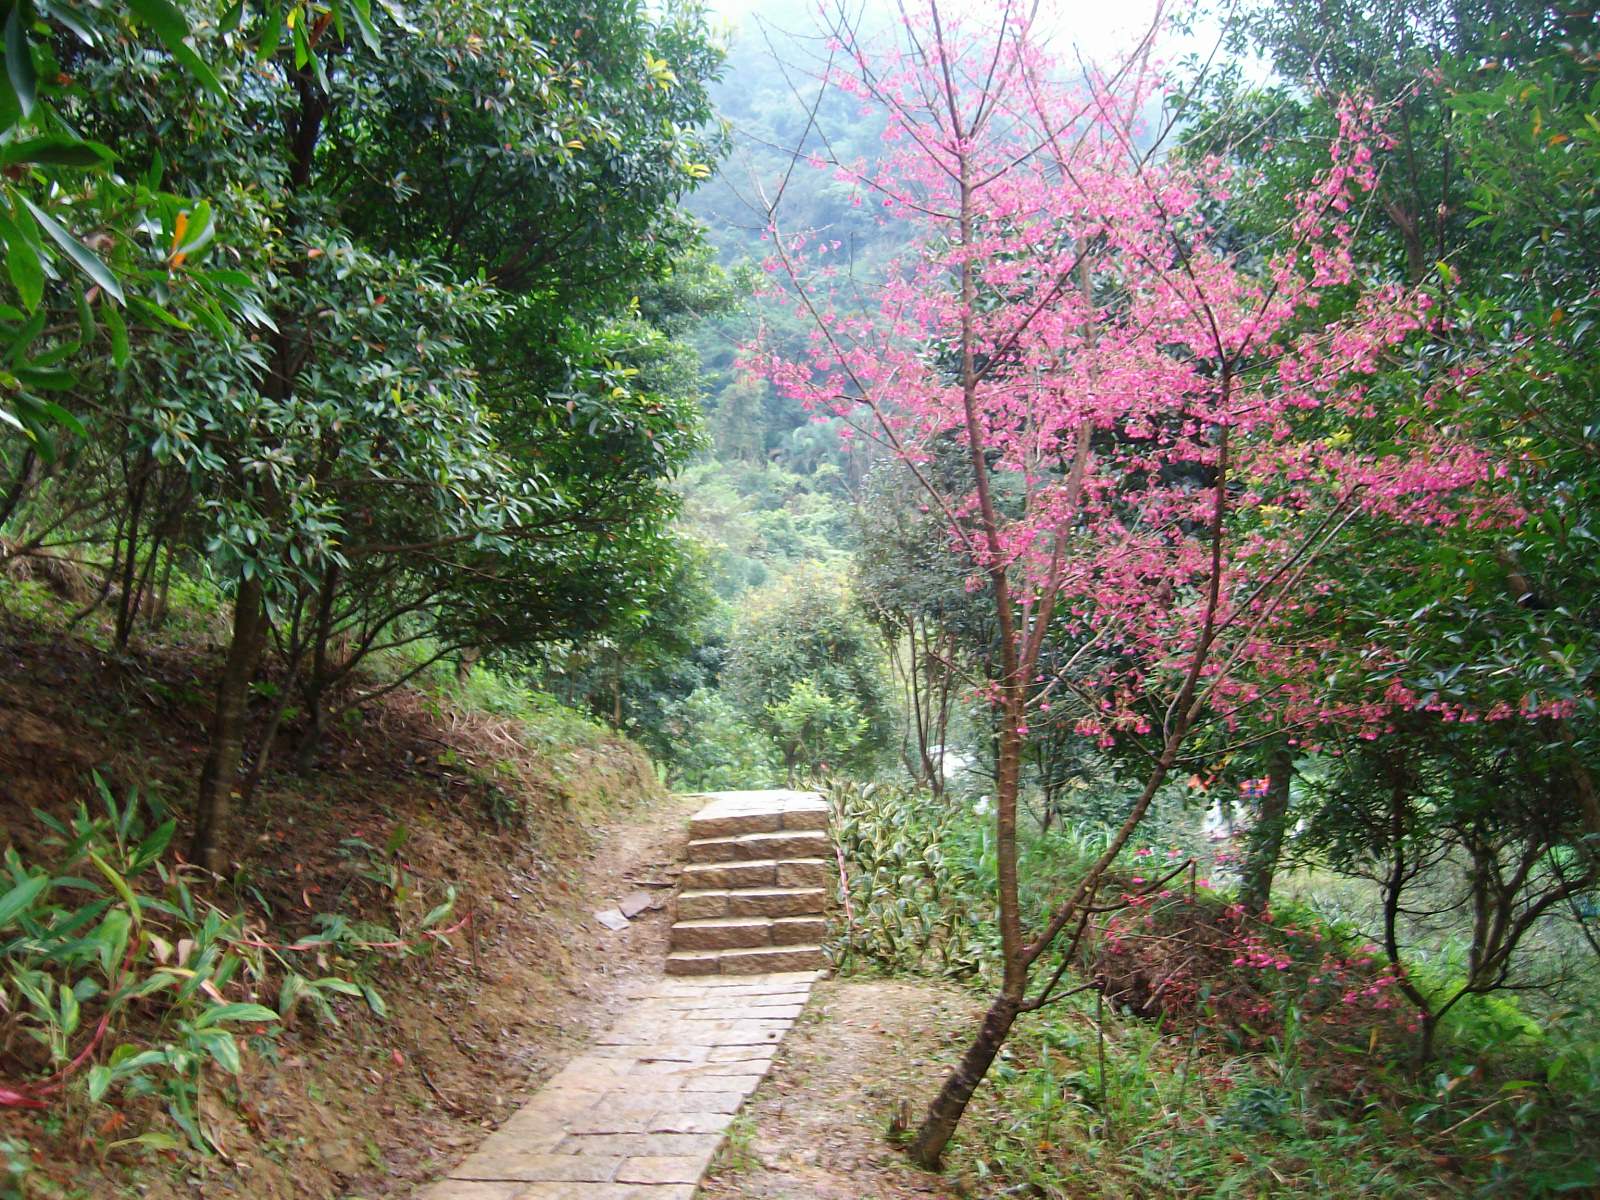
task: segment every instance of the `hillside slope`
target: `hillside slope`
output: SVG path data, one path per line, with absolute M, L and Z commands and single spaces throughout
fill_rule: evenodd
M 178 1133 L 155 1097 L 117 1094 L 91 1106 L 77 1087 L 43 1110 L 0 1109 L 0 1144 L 23 1196 L 402 1196 L 468 1148 L 604 1016 L 636 960 L 649 962 L 660 938 L 658 913 L 615 935 L 593 921 L 593 911 L 626 891 L 668 882 L 676 821 L 653 819 L 666 801 L 651 762 L 637 747 L 557 710 L 491 713 L 428 691 L 404 688 L 361 707 L 359 720 L 333 732 L 313 772 L 270 771 L 234 824 L 230 880 L 195 889 L 223 909 L 243 908 L 270 972 L 258 989 L 276 995 L 276 971 L 349 978 L 374 987 L 385 1018 L 359 996 L 333 996 L 334 1023 L 303 1006 L 283 1032 L 254 1031 L 239 1076 L 208 1069 L 199 1098 L 200 1122 L 220 1153 L 112 1144 L 142 1132 Z M 170 803 L 181 824 L 172 846 L 184 846 L 183 813 L 202 752 L 208 681 L 218 662 L 204 623 L 122 659 L 101 651 L 93 627 L 67 634 L 37 607 L 26 618 L 0 613 L 0 829 L 25 862 L 50 861 L 45 815 L 60 819 L 95 796 L 95 770 L 120 798 L 132 789 Z M 7 1019 L 0 1074 L 7 1084 L 38 1077 L 40 1065 L 15 1011 Z M 303 948 L 296 941 L 341 917 L 370 949 Z M 421 914 L 448 895 L 457 895 L 442 937 L 418 937 Z M 152 1015 L 147 1029 L 134 1017 L 127 1035 L 158 1046 L 166 1032 Z M 619 837 L 601 839 L 600 829 L 620 824 Z

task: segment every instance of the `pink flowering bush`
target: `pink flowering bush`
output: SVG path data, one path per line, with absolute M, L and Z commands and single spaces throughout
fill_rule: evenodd
M 1250 1042 L 1261 1042 L 1280 1032 L 1285 1012 L 1292 1005 L 1302 1030 L 1327 1036 L 1400 1037 L 1417 1030 L 1411 1007 L 1397 991 L 1398 977 L 1375 946 L 1306 913 L 1283 911 L 1252 916 L 1242 907 L 1204 889 L 1173 886 L 1150 894 L 1130 880 L 1131 888 L 1117 899 L 1127 907 L 1107 918 L 1088 954 L 1088 971 L 1109 1001 L 1144 1018 L 1164 1017 L 1167 1026 L 1194 1024 L 1227 1028 Z

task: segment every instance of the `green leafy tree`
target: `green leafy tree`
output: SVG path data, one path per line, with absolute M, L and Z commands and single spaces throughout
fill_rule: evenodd
M 781 752 L 790 785 L 827 771 L 835 764 L 852 761 L 867 730 L 867 721 L 857 700 L 851 695 L 835 696 L 823 691 L 811 679 L 799 679 L 782 699 L 771 702 L 765 707 L 764 718 Z
M 869 772 L 893 740 L 897 723 L 878 640 L 847 589 L 836 580 L 814 572 L 799 572 L 747 596 L 735 625 L 723 678 L 725 691 L 750 722 L 783 748 L 791 769 L 801 764 L 810 747 L 833 736 L 842 740 L 831 767 Z M 804 713 L 814 711 L 815 728 L 803 736 Z

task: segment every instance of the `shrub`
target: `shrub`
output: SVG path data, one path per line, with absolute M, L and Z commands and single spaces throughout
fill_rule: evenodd
M 197 1118 L 197 1103 L 209 1069 L 237 1075 L 243 1055 L 233 1028 L 244 1024 L 267 1036 L 280 1021 L 280 1012 L 256 1000 L 265 976 L 264 954 L 244 937 L 244 917 L 198 900 L 181 876 L 160 861 L 176 828 L 159 803 L 141 801 L 136 792 L 120 804 L 98 775 L 94 778 L 106 815 L 93 816 L 85 803 L 65 822 L 37 813 L 51 832 L 43 845 L 53 858 L 49 867 L 26 863 L 13 847 L 5 851 L 6 891 L 0 897 L 0 995 L 5 1008 L 0 1033 L 26 1077 L 2 1098 L 13 1107 L 45 1108 L 70 1091 L 102 1104 L 116 1092 L 157 1100 L 196 1150 L 212 1148 Z M 171 1135 L 152 1130 L 121 1142 L 168 1148 L 178 1143 Z

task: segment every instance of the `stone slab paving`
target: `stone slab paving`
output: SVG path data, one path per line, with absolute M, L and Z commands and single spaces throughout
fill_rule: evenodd
M 444 1179 L 419 1193 L 419 1200 L 691 1200 L 736 1111 L 765 1076 L 781 1039 L 801 1013 L 818 972 L 802 971 L 702 978 L 666 978 L 649 984 L 614 1026 L 546 1083 L 533 1098 Z

